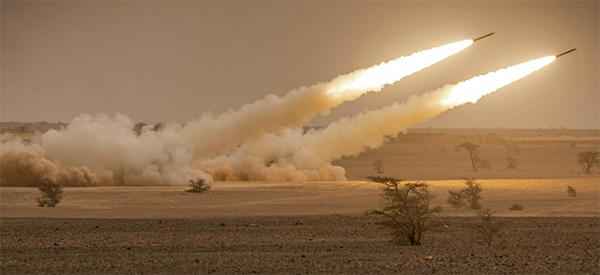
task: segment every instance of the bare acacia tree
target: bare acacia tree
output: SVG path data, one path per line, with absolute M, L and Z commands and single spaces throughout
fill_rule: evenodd
M 577 163 L 581 166 L 582 169 L 585 174 L 591 174 L 595 168 L 598 168 L 600 164 L 600 158 L 599 160 L 600 152 L 596 151 L 583 151 L 578 154 L 578 159 Z
M 493 240 L 499 233 L 502 227 L 502 222 L 498 221 L 494 216 L 495 212 L 490 209 L 486 209 L 477 213 L 477 222 L 473 226 L 473 228 L 487 245 L 487 246 L 491 246 Z
M 379 158 L 372 164 L 372 166 L 374 170 L 377 174 L 383 174 L 385 171 L 384 167 L 384 163 L 383 159 Z
M 483 160 L 480 158 L 479 153 L 479 145 L 469 142 L 465 142 L 459 145 L 461 147 L 467 150 L 469 154 L 472 166 L 473 171 L 477 171 L 480 167 Z
M 381 196 L 384 207 L 380 210 L 374 210 L 367 213 L 380 216 L 385 219 L 377 224 L 390 228 L 393 232 L 394 236 L 393 240 L 399 243 L 403 243 L 403 240 L 407 241 L 412 245 L 420 245 L 423 234 L 431 228 L 430 217 L 432 212 L 429 208 L 430 201 L 432 197 L 428 190 L 428 185 L 425 183 L 406 183 L 402 186 L 401 184 L 402 180 L 392 177 L 387 177 L 371 176 L 367 177 L 370 181 L 379 183 L 385 186 L 384 192 Z
M 483 198 L 482 197 L 480 193 L 484 190 L 481 187 L 480 183 L 476 182 L 473 178 L 464 178 L 465 184 L 468 186 L 460 191 L 465 195 L 465 197 L 468 203 L 469 208 L 472 209 L 476 210 L 481 209 L 481 205 L 479 204 L 479 200 Z

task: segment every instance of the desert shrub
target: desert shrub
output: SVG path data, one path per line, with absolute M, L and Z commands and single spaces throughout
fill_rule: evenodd
M 570 186 L 566 186 L 568 187 L 567 190 L 567 194 L 572 197 L 578 197 L 578 193 L 576 189 Z
M 509 210 L 513 210 L 518 211 L 525 209 L 524 208 L 521 204 L 515 203 L 516 204 L 512 204 L 510 208 L 509 209 Z
M 585 174 L 592 174 L 593 170 L 599 167 L 600 163 L 600 152 L 596 151 L 583 151 L 578 154 L 578 159 L 577 163 L 581 166 L 582 170 Z
M 432 210 L 433 213 L 442 213 L 443 211 L 443 206 L 439 205 L 437 205 L 433 207 Z
M 510 156 L 509 156 L 506 158 L 508 162 L 507 167 L 509 169 L 517 169 L 517 168 L 519 164 L 518 160 Z
M 477 219 L 476 223 L 472 225 L 472 228 L 483 241 L 487 246 L 491 246 L 493 239 L 499 234 L 502 227 L 502 222 L 498 221 L 494 216 L 495 212 L 490 209 L 485 209 L 477 213 Z
M 428 190 L 428 185 L 425 183 L 409 183 L 401 184 L 402 180 L 392 177 L 387 177 L 371 176 L 367 177 L 370 181 L 379 183 L 385 186 L 382 196 L 383 208 L 379 210 L 368 211 L 368 214 L 375 215 L 383 217 L 383 221 L 376 223 L 382 226 L 390 228 L 394 236 L 393 240 L 399 244 L 406 243 L 410 243 L 410 245 L 420 245 L 423 234 L 431 228 L 430 217 L 432 212 L 429 208 L 429 204 L 432 197 Z
M 186 192 L 197 193 L 202 193 L 207 191 L 212 187 L 204 181 L 206 180 L 202 178 L 197 178 L 195 179 L 189 180 L 189 183 L 190 189 L 185 190 Z
M 449 196 L 446 202 L 454 208 L 457 209 L 463 208 L 461 207 L 465 206 L 463 191 L 453 191 L 449 190 Z
M 384 167 L 384 163 L 383 159 L 379 158 L 372 164 L 372 166 L 374 170 L 377 174 L 383 174 L 385 171 Z
M 482 207 L 479 203 L 479 200 L 483 198 L 482 197 L 480 193 L 483 191 L 480 184 L 475 181 L 474 178 L 465 178 L 464 181 L 465 181 L 466 187 L 460 191 L 464 194 L 464 195 L 470 209 L 478 210 Z
M 47 180 L 38 188 L 41 193 L 41 197 L 36 198 L 39 207 L 54 207 L 61 201 L 62 197 L 63 190 L 60 184 Z

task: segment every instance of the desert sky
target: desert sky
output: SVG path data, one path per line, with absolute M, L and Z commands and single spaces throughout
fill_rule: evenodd
M 576 48 L 575 52 L 526 78 L 482 99 L 479 103 L 454 109 L 420 126 L 425 127 L 502 127 L 533 128 L 544 127 L 599 128 L 599 3 L 594 1 L 569 2 L 239 2 L 41 2 L 1 2 L 1 121 L 68 121 L 82 113 L 123 113 L 135 120 L 150 123 L 171 121 L 185 123 L 207 112 L 218 113 L 237 108 L 270 94 L 283 95 L 293 89 L 327 81 L 338 75 L 422 50 L 465 39 L 469 39 L 495 31 L 495 35 L 378 93 L 367 95 L 337 108 L 327 117 L 317 116 L 308 125 L 323 125 L 365 109 L 376 109 L 395 101 L 404 103 L 410 94 L 418 94 L 511 65 Z

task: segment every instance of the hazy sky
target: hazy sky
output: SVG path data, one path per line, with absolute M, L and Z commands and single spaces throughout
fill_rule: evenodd
M 403 80 L 377 94 L 373 93 L 337 108 L 327 117 L 317 117 L 311 125 L 324 125 L 338 118 L 354 114 L 360 110 L 383 107 L 394 101 L 404 101 L 410 94 L 418 94 L 511 65 L 576 48 L 575 52 L 471 105 L 452 110 L 421 126 L 446 127 L 545 127 L 598 128 L 600 123 L 599 16 L 600 10 L 598 1 L 578 2 L 277 2 L 3 2 L 1 9 L 1 121 L 68 121 L 81 113 L 125 113 L 135 120 L 149 122 L 168 121 L 187 122 L 207 112 L 218 113 L 247 104 L 270 94 L 282 95 L 293 89 L 329 80 L 338 75 L 421 50 L 479 36 L 495 30 L 496 34 L 437 64 Z

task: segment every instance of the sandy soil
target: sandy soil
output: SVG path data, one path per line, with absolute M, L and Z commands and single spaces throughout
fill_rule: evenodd
M 259 182 L 216 182 L 209 193 L 197 194 L 183 192 L 188 187 L 117 187 L 65 188 L 63 201 L 54 209 L 37 207 L 35 198 L 39 196 L 39 191 L 35 188 L 0 187 L 0 210 L 3 217 L 107 218 L 185 218 L 215 216 L 243 216 L 349 214 L 361 213 L 379 206 L 379 196 L 381 188 L 380 184 L 365 182 L 300 182 L 281 183 Z M 483 190 L 481 204 L 485 207 L 498 211 L 500 216 L 600 216 L 600 179 L 538 179 L 536 180 L 480 180 Z M 461 180 L 453 181 L 428 181 L 432 194 L 437 197 L 432 200 L 432 205 L 441 205 L 444 209 L 443 215 L 456 216 L 467 216 L 472 215 L 471 211 L 450 209 L 446 203 L 449 190 L 457 190 L 465 186 Z M 568 184 L 578 190 L 579 198 L 569 197 L 566 192 Z M 507 210 L 514 202 L 524 206 L 524 211 L 513 211 Z
M 557 130 L 465 129 L 443 130 L 421 129 L 401 136 L 378 150 L 369 150 L 358 157 L 337 161 L 346 169 L 349 182 L 216 182 L 209 193 L 193 194 L 184 192 L 187 186 L 65 188 L 64 199 L 56 208 L 37 208 L 35 198 L 40 195 L 36 188 L 0 187 L 0 274 L 74 273 L 78 274 L 101 273 L 219 273 L 223 274 L 274 273 L 352 273 L 443 273 L 598 274 L 600 254 L 600 179 L 598 175 L 581 175 L 575 159 L 579 151 L 598 149 L 600 142 L 598 130 Z M 449 227 L 439 227 L 428 233 L 421 247 L 398 246 L 389 242 L 390 236 L 387 231 L 375 225 L 376 217 L 365 216 L 363 212 L 379 207 L 380 185 L 362 181 L 374 172 L 370 165 L 378 158 L 384 159 L 386 173 L 413 181 L 426 181 L 435 197 L 431 204 L 443 206 L 443 212 L 436 214 L 436 221 Z M 502 234 L 490 248 L 478 242 L 467 225 L 474 222 L 475 211 L 450 209 L 446 203 L 448 191 L 463 188 L 462 177 L 476 177 L 483 187 L 482 206 L 495 210 L 505 224 Z M 468 140 L 481 145 L 481 155 L 491 161 L 493 169 L 471 172 L 467 152 L 456 152 L 453 146 Z M 505 169 L 506 158 L 510 155 L 520 160 L 519 170 Z M 566 196 L 567 184 L 579 191 L 578 198 Z M 525 206 L 523 211 L 508 210 L 514 202 Z M 520 152 L 510 151 L 517 146 Z
M 390 242 L 389 232 L 374 225 L 378 218 L 364 215 L 364 211 L 379 207 L 380 185 L 364 182 L 247 183 L 229 182 L 216 183 L 210 193 L 196 194 L 184 193 L 185 187 L 130 187 L 66 188 L 64 200 L 55 208 L 40 208 L 35 206 L 35 197 L 39 194 L 35 188 L 0 188 L 0 270 L 2 274 L 113 273 L 193 273 L 242 274 L 257 273 L 368 274 L 402 273 L 409 274 L 454 273 L 467 274 L 496 273 L 541 274 L 596 274 L 599 268 L 600 226 L 599 183 L 597 179 L 543 180 L 482 180 L 483 194 L 482 204 L 495 210 L 505 224 L 502 234 L 490 248 L 479 242 L 468 225 L 474 222 L 475 211 L 450 209 L 444 204 L 447 190 L 463 188 L 462 181 L 430 181 L 431 191 L 438 196 L 432 203 L 445 206 L 444 212 L 436 214 L 435 222 L 449 227 L 437 227 L 426 235 L 421 247 L 398 246 Z M 566 193 L 567 182 L 579 191 L 579 198 L 568 197 Z M 526 208 L 521 211 L 507 210 L 512 203 L 520 203 Z
M 2 218 L 0 270 L 2 274 L 60 274 L 123 273 L 182 274 L 189 273 L 212 274 L 245 274 L 258 273 L 301 274 L 389 274 L 433 274 L 485 274 L 515 273 L 522 274 L 597 274 L 599 269 L 599 222 L 597 218 L 501 218 L 505 225 L 501 234 L 490 247 L 481 244 L 466 225 L 473 222 L 473 218 L 437 218 L 437 222 L 448 225 L 447 229 L 440 227 L 426 235 L 422 247 L 399 246 L 390 242 L 388 232 L 374 224 L 375 218 L 362 215 L 318 215 L 316 216 L 216 217 L 185 219 L 84 219 Z

